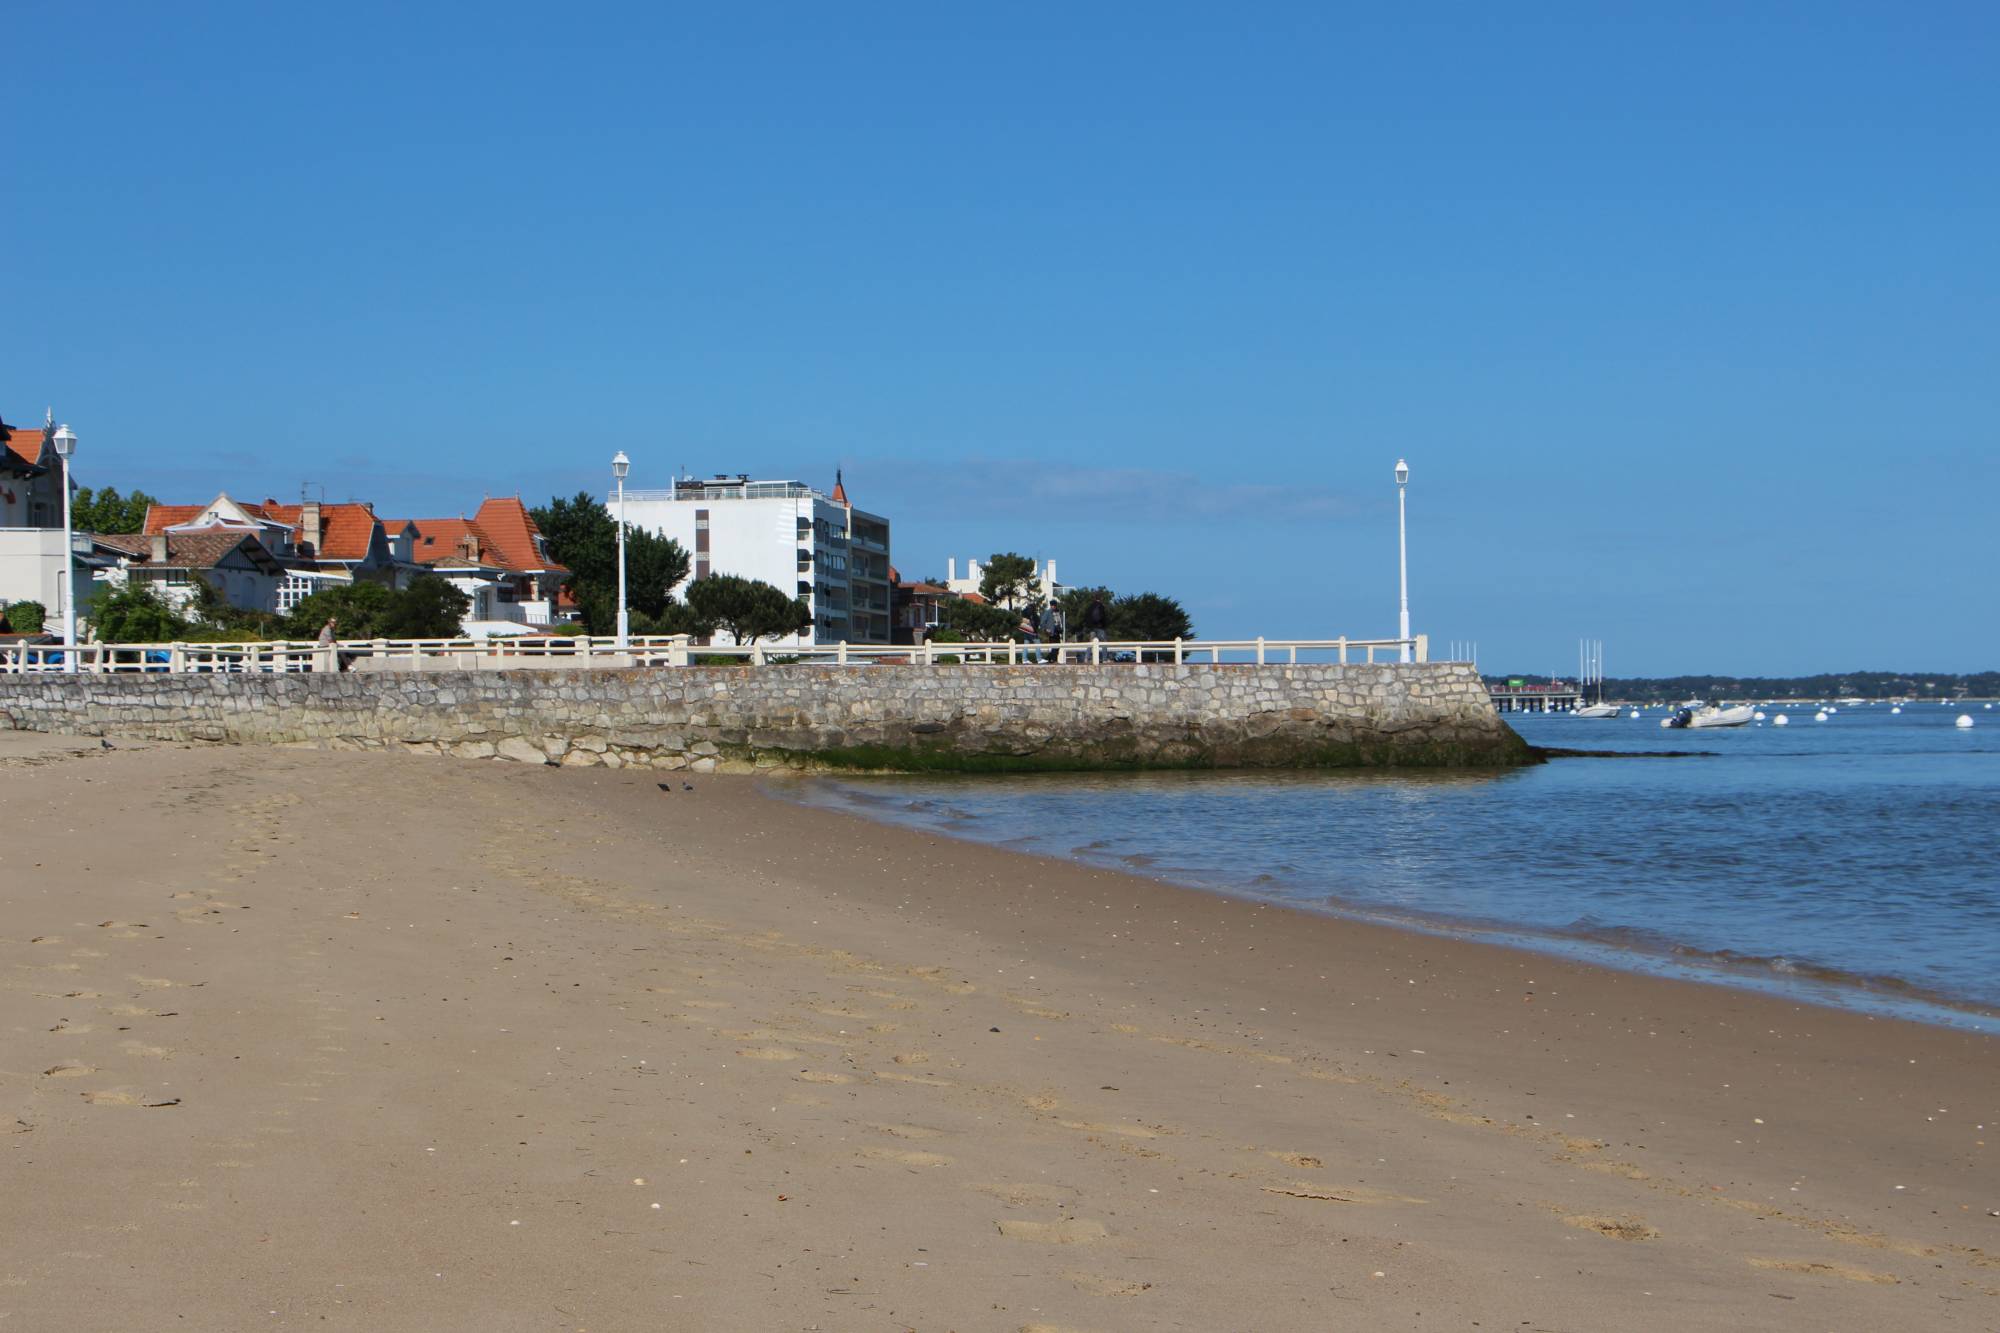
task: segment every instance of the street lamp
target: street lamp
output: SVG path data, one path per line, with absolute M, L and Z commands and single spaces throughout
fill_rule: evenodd
M 71 472 L 70 462 L 77 443 L 77 436 L 66 423 L 57 428 L 53 440 L 54 447 L 63 464 L 61 478 L 64 526 L 63 566 L 64 592 L 63 648 L 64 672 L 76 673 L 76 626 Z
M 1398 491 L 1399 519 L 1399 554 L 1400 618 L 1399 622 L 1400 660 L 1405 663 L 1411 662 L 1413 657 L 1410 623 L 1408 592 L 1406 520 L 1406 488 L 1409 477 L 1409 469 L 1405 460 L 1399 458 L 1394 473 Z
M 612 468 L 616 486 L 618 541 L 618 573 L 616 627 L 616 647 L 621 653 L 629 649 L 629 615 L 627 607 L 626 576 L 626 532 L 624 482 L 630 467 L 629 459 L 621 450 L 613 457 Z

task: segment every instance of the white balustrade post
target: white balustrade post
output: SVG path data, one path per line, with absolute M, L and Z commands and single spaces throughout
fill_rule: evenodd
M 1181 638 L 1177 636 L 1174 641 L 1173 646 L 1173 660 L 1176 665 L 1182 664 L 1184 660 L 1183 642 Z
M 848 664 L 848 643 L 844 639 L 838 642 L 836 650 L 836 660 L 839 665 L 844 666 Z
M 1426 663 L 1428 659 L 1428 634 L 1419 634 L 1414 637 L 1415 649 L 1415 660 L 1419 663 Z
M 1347 637 L 1343 635 L 1338 640 L 1338 663 L 1345 666 L 1348 662 L 1348 644 Z
M 183 674 L 187 672 L 186 645 L 181 642 L 175 642 L 169 645 L 169 674 Z
M 1256 661 L 1258 665 L 1264 665 L 1266 662 L 1265 645 L 1265 638 L 1261 634 L 1256 641 Z

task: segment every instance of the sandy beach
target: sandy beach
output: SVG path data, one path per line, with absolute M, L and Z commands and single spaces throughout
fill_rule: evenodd
M 544 767 L 397 754 L 157 745 L 0 733 L 7 854 L 0 875 L 0 1330 L 257 1329 L 457 1330 L 1992 1329 L 2000 1326 L 2000 1069 L 1995 1039 L 1255 905 L 796 807 L 741 779 Z

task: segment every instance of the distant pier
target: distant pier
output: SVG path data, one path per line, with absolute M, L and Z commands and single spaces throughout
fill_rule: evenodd
M 1511 681 L 1503 685 L 1489 685 L 1488 690 L 1495 708 L 1502 713 L 1517 712 L 1553 712 L 1574 710 L 1583 700 L 1578 684 L 1557 682 L 1545 684 L 1516 683 Z

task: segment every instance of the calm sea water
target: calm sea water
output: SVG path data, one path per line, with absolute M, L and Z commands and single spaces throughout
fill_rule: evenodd
M 1549 950 L 1633 969 L 1681 975 L 2000 1032 L 2000 706 L 1844 706 L 1821 724 L 1810 707 L 1790 710 L 1790 725 L 1690 732 L 1661 730 L 1657 707 L 1637 721 L 1522 715 L 1513 724 L 1533 744 L 1602 750 L 1710 751 L 1676 758 L 1567 759 L 1499 775 L 1203 774 L 841 779 L 804 784 L 800 798 L 962 838 L 1125 869 L 1208 890 Z M 1970 731 L 1952 725 L 1962 710 L 1976 719 Z

